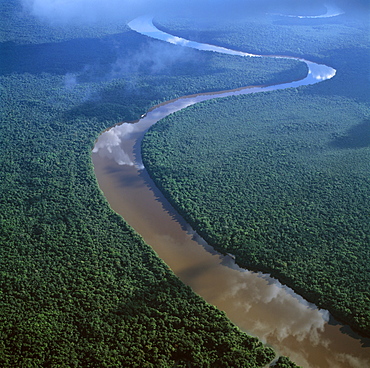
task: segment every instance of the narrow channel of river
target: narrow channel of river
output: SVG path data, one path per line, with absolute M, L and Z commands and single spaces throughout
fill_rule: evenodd
M 169 204 L 152 182 L 141 162 L 140 153 L 140 142 L 146 130 L 162 118 L 173 112 L 204 100 L 227 96 L 231 94 L 253 93 L 315 83 L 335 76 L 335 70 L 325 65 L 320 65 L 305 61 L 309 69 L 308 76 L 302 80 L 278 86 L 248 88 L 214 94 L 205 94 L 181 98 L 156 107 L 135 124 L 124 123 L 114 127 L 102 134 L 96 143 L 92 156 L 96 175 L 100 186 L 112 208 L 118 213 L 132 226 L 169 266 L 180 279 L 210 303 L 225 311 L 229 318 L 243 330 L 259 338 L 274 348 L 278 354 L 287 355 L 295 362 L 303 367 L 338 368 L 357 368 L 370 367 L 370 341 L 350 332 L 349 328 L 336 323 L 325 310 L 319 310 L 289 289 L 267 275 L 251 272 L 238 267 L 231 256 L 224 256 L 216 252 L 201 239 L 184 221 Z M 155 29 L 149 18 L 141 18 L 130 24 L 135 31 L 177 44 L 189 46 L 189 41 L 165 34 Z M 222 52 L 226 49 L 206 45 L 196 44 L 203 49 Z M 241 54 L 228 49 L 228 53 Z

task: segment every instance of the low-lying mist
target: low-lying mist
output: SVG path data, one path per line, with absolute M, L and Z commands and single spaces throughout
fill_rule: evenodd
M 55 24 L 66 24 L 77 23 L 92 24 L 96 22 L 106 21 L 108 22 L 121 20 L 126 22 L 134 17 L 144 14 L 154 14 L 181 15 L 191 17 L 223 18 L 248 16 L 255 13 L 284 12 L 288 14 L 305 14 L 312 15 L 324 13 L 327 6 L 340 8 L 347 12 L 354 12 L 363 13 L 369 10 L 369 2 L 365 0 L 334 0 L 330 1 L 320 0 L 282 0 L 278 1 L 270 0 L 177 0 L 158 0 L 154 1 L 144 0 L 76 0 L 72 1 L 62 0 L 58 1 L 52 0 L 22 0 L 24 10 L 39 18 Z

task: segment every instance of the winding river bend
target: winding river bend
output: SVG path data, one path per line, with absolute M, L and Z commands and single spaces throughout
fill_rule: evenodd
M 154 185 L 142 164 L 140 153 L 140 142 L 147 129 L 165 116 L 191 105 L 205 100 L 239 94 L 254 93 L 316 83 L 335 76 L 335 69 L 300 59 L 309 67 L 307 77 L 299 81 L 267 87 L 248 87 L 231 91 L 182 97 L 155 107 L 144 116 L 135 124 L 122 123 L 103 133 L 96 142 L 92 156 L 96 175 L 100 186 L 112 208 L 124 218 L 144 239 L 170 267 L 180 279 L 210 303 L 225 311 L 229 318 L 244 331 L 256 336 L 274 348 L 278 354 L 287 355 L 298 364 L 304 367 L 346 368 L 351 367 L 360 368 L 370 366 L 370 339 L 365 339 L 351 332 L 349 328 L 338 323 L 332 319 L 327 311 L 318 309 L 268 275 L 248 271 L 240 268 L 235 264 L 232 255 L 224 256 L 216 252 L 199 237 L 174 210 Z M 164 33 L 154 27 L 150 17 L 144 17 L 134 20 L 129 24 L 132 29 L 147 36 L 182 46 L 235 55 L 259 57 L 259 56 L 190 41 Z

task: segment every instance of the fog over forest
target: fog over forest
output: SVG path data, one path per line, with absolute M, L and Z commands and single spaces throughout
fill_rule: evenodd
M 58 1 L 48 0 L 23 0 L 24 10 L 51 23 L 91 23 L 103 20 L 126 20 L 145 13 L 176 14 L 191 16 L 222 17 L 245 16 L 255 12 L 277 12 L 302 11 L 314 14 L 324 11 L 327 6 L 342 9 L 346 12 L 356 12 L 361 14 L 365 9 L 369 9 L 369 2 L 365 0 L 333 0 L 329 1 L 317 0 L 304 1 L 300 0 L 283 0 L 279 1 L 267 0 L 188 0 L 184 1 L 160 0 L 153 1 L 145 0 L 78 0 L 74 1 L 62 0 Z

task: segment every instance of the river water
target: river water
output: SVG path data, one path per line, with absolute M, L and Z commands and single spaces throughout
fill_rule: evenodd
M 295 362 L 303 367 L 356 368 L 370 367 L 370 339 L 365 339 L 355 334 L 347 327 L 337 323 L 326 310 L 320 310 L 268 275 L 248 271 L 240 268 L 235 264 L 232 255 L 222 255 L 216 252 L 188 226 L 161 194 L 151 180 L 142 164 L 140 154 L 140 143 L 145 131 L 159 120 L 173 112 L 204 100 L 236 94 L 254 93 L 316 83 L 335 76 L 335 69 L 300 59 L 306 63 L 309 71 L 307 77 L 302 80 L 276 86 L 247 88 L 210 94 L 204 94 L 177 99 L 156 107 L 150 111 L 135 124 L 122 123 L 103 133 L 96 142 L 92 156 L 95 172 L 100 186 L 113 210 L 122 215 L 127 222 L 132 226 L 182 280 L 207 301 L 225 312 L 231 320 L 243 330 L 257 337 L 274 348 L 278 354 L 287 355 Z M 130 23 L 131 28 L 145 35 L 180 45 L 205 50 L 225 53 L 225 49 L 208 45 L 199 44 L 166 34 L 156 29 L 148 17 L 142 17 Z M 259 56 L 228 50 L 228 54 L 247 56 Z

